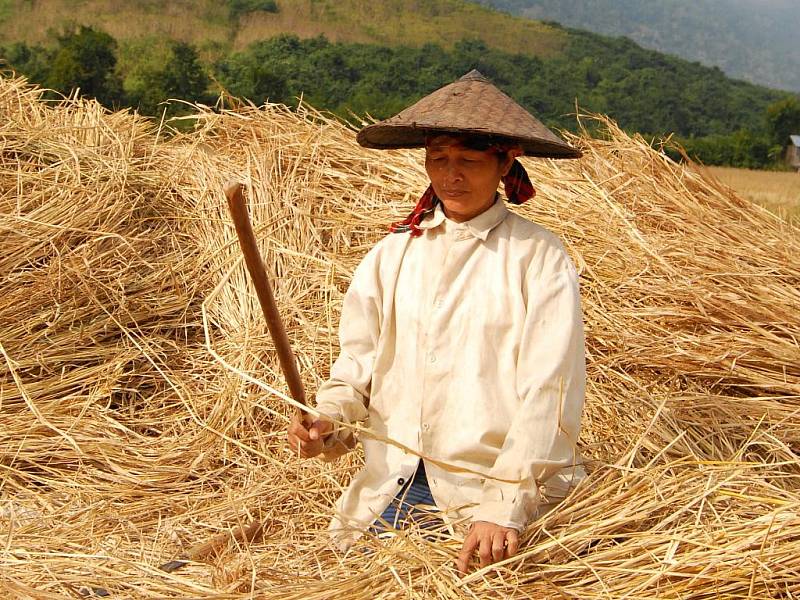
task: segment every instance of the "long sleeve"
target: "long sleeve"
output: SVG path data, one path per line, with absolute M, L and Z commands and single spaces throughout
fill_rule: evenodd
M 487 479 L 483 486 L 480 503 L 473 516 L 473 520 L 487 521 L 522 530 L 534 515 L 541 500 L 539 485 L 562 469 L 573 467 L 578 453 L 576 448 L 585 393 L 585 364 L 583 327 L 577 273 L 565 255 L 557 270 L 544 273 L 534 264 L 526 275 L 526 312 L 516 365 L 516 388 L 520 405 L 489 475 L 510 480 L 525 480 L 521 483 L 508 483 Z
M 351 283 L 344 297 L 339 327 L 340 353 L 331 368 L 330 378 L 320 386 L 316 396 L 316 405 L 319 412 L 351 424 L 367 418 L 373 366 L 380 331 L 381 305 L 378 270 L 376 266 L 376 250 L 367 254 L 356 270 Z M 338 431 L 329 441 L 328 447 L 336 441 L 343 442 L 348 448 L 352 448 L 352 440 L 348 431 Z

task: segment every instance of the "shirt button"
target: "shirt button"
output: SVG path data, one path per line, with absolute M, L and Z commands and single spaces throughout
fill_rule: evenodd
M 401 477 L 397 480 L 397 484 L 402 486 L 405 482 L 405 479 Z
M 429 356 L 429 362 L 431 363 L 435 363 L 436 361 L 436 357 L 434 353 L 430 353 Z
M 425 431 L 429 431 L 430 429 L 430 424 L 428 423 L 424 423 L 423 426 L 423 430 Z

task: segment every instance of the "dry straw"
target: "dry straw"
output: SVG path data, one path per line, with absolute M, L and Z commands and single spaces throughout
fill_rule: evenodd
M 224 180 L 236 176 L 247 181 L 257 233 L 309 392 L 325 377 L 333 355 L 341 299 L 354 267 L 390 222 L 405 214 L 426 184 L 417 151 L 378 153 L 357 147 L 352 131 L 303 105 L 296 110 L 273 106 L 218 113 L 198 108 L 196 132 L 166 139 L 152 124 L 126 113 L 109 114 L 93 103 L 72 99 L 52 105 L 21 80 L 0 80 L 0 591 L 4 597 L 65 598 L 104 588 L 117 597 L 274 598 L 792 598 L 800 596 L 800 266 L 800 232 L 694 169 L 676 164 L 641 139 L 628 136 L 605 120 L 605 138 L 572 137 L 585 156 L 577 162 L 528 161 L 539 195 L 520 212 L 562 236 L 581 272 L 590 380 L 581 446 L 590 460 L 590 479 L 557 509 L 528 527 L 519 557 L 459 580 L 453 569 L 459 542 L 431 543 L 412 530 L 387 540 L 365 539 L 366 552 L 334 553 L 324 533 L 334 499 L 361 461 L 357 453 L 331 464 L 299 460 L 283 442 L 289 407 L 280 397 L 284 387 L 254 292 L 249 286 L 221 191 Z M 185 549 L 251 517 L 266 521 L 264 540 L 227 548 L 210 560 L 167 575 L 156 568 Z

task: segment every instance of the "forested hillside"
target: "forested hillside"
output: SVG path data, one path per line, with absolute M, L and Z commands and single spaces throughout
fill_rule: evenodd
M 67 23 L 90 26 L 106 31 L 123 44 L 145 45 L 167 39 L 193 44 L 205 58 L 217 58 L 230 52 L 243 49 L 253 42 L 289 32 L 305 39 L 322 35 L 333 41 L 366 43 L 390 46 L 403 45 L 418 47 L 431 42 L 448 48 L 464 37 L 479 37 L 490 47 L 510 52 L 547 56 L 558 53 L 568 39 L 563 30 L 528 19 L 515 18 L 465 0 L 172 0 L 165 2 L 158 0 L 0 0 L 0 44 L 15 42 L 48 43 L 52 41 L 52 31 L 58 31 Z
M 729 75 L 776 88 L 800 91 L 800 2 L 795 0 L 601 0 L 477 0 L 482 4 L 534 19 L 552 20 L 569 26 L 609 35 L 628 37 L 645 47 L 720 67 Z
M 267 101 L 294 104 L 300 96 L 315 106 L 346 118 L 368 114 L 381 118 L 476 67 L 550 126 L 576 130 L 575 110 L 608 114 L 627 130 L 658 138 L 675 134 L 687 148 L 708 163 L 763 167 L 777 159 L 786 129 L 800 119 L 800 105 L 784 93 L 728 79 L 721 71 L 644 49 L 629 41 L 503 15 L 456 0 L 343 0 L 337 3 L 327 0 L 231 0 L 223 4 L 172 2 L 153 31 L 145 34 L 147 22 L 158 13 L 156 3 L 143 2 L 121 5 L 118 17 L 111 13 L 117 2 L 97 0 L 50 2 L 15 2 L 32 15 L 50 6 L 53 26 L 41 40 L 34 26 L 18 39 L 12 39 L 20 13 L 0 13 L 6 24 L 0 55 L 14 70 L 45 86 L 66 94 L 76 87 L 112 107 L 130 106 L 148 115 L 160 115 L 170 97 L 213 104 L 220 95 L 245 98 L 257 103 Z M 541 33 L 537 41 L 511 51 L 477 35 L 476 16 L 505 28 L 506 42 L 533 30 Z M 70 5 L 86 24 L 70 25 L 63 11 Z M 349 28 L 352 38 L 372 33 L 375 42 L 338 40 Z M 270 35 L 245 44 L 242 32 L 258 30 Z M 188 111 L 184 103 L 167 105 L 168 117 Z M 434 24 L 448 23 L 453 27 L 425 36 Z M 306 20 L 296 10 L 302 4 L 311 12 Z M 404 33 L 398 33 L 394 24 L 411 24 Z

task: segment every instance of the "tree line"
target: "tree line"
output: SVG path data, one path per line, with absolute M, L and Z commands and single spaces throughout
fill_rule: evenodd
M 797 96 L 729 79 L 719 70 L 643 49 L 624 38 L 611 39 L 571 29 L 570 44 L 558 55 L 548 58 L 512 54 L 488 48 L 481 40 L 464 39 L 449 50 L 433 43 L 417 48 L 331 42 L 322 36 L 305 40 L 293 35 L 283 35 L 257 42 L 240 52 L 230 52 L 204 62 L 195 47 L 184 42 L 166 41 L 162 51 L 128 59 L 125 70 L 119 66 L 120 43 L 107 33 L 84 25 L 58 34 L 50 46 L 16 43 L 0 49 L 0 55 L 9 66 L 36 83 L 65 94 L 76 88 L 112 108 L 131 107 L 150 116 L 175 116 L 191 110 L 182 104 L 162 104 L 170 98 L 213 104 L 221 91 L 259 104 L 265 101 L 295 104 L 300 96 L 312 105 L 345 118 L 367 114 L 380 119 L 391 115 L 423 96 L 476 67 L 550 127 L 575 130 L 575 110 L 607 114 L 627 130 L 658 138 L 670 134 L 694 157 L 705 163 L 757 168 L 776 167 L 788 135 L 800 131 L 800 101 Z

